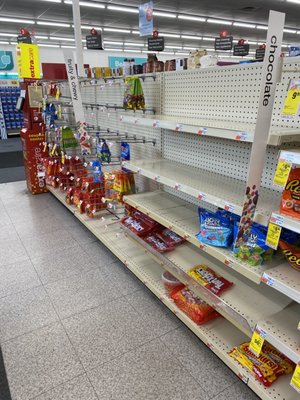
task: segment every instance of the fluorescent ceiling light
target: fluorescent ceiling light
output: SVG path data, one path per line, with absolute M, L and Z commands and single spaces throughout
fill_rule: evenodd
M 268 26 L 260 25 L 256 25 L 256 28 L 262 30 L 268 30 Z
M 258 43 L 259 42 L 251 41 L 248 40 L 247 42 L 248 44 L 257 45 Z
M 13 37 L 17 37 L 18 35 L 19 34 L 9 33 L 0 33 L 0 36 Z
M 207 51 L 217 51 L 213 48 L 206 48 Z
M 56 3 L 60 3 L 63 1 L 61 0 L 42 0 L 40 1 L 49 2 Z
M 300 0 L 285 0 L 288 2 L 293 3 L 300 4 Z
M 18 43 L 14 41 L 10 41 L 10 44 L 13 45 L 17 45 Z
M 178 15 L 178 17 L 179 19 L 188 20 L 196 21 L 201 22 L 205 22 L 206 20 L 206 18 L 200 17 L 191 16 L 187 15 Z
M 33 37 L 37 39 L 42 39 L 47 40 L 50 38 L 48 36 L 38 35 L 33 35 Z
M 116 45 L 121 45 L 122 47 L 123 43 L 124 42 L 112 41 L 104 41 L 103 44 Z
M 58 48 L 61 47 L 57 44 L 58 45 L 54 44 L 38 44 L 38 46 L 43 47 L 49 47 Z
M 125 44 L 124 42 L 125 46 L 131 46 L 144 47 L 144 44 L 142 43 L 125 42 Z
M 177 52 L 174 54 L 179 55 L 189 55 L 189 53 L 185 52 Z
M 0 17 L 0 21 L 5 22 L 21 23 L 30 24 L 35 24 L 35 21 L 26 19 L 20 19 L 5 17 Z
M 184 50 L 194 50 L 197 48 L 195 47 L 183 47 Z
M 107 8 L 108 10 L 112 10 L 117 11 L 126 12 L 138 14 L 139 12 L 138 8 L 129 7 L 115 6 L 108 5 Z
M 124 52 L 123 51 L 122 49 L 118 49 L 108 48 L 104 50 L 107 51 L 120 52 Z
M 288 33 L 294 34 L 298 32 L 297 31 L 292 29 L 283 29 L 283 32 Z
M 97 30 L 101 30 L 102 32 L 102 28 L 101 27 L 86 25 L 81 25 L 81 29 L 84 30 L 90 30 L 94 29 Z M 74 25 L 71 26 L 74 28 Z
M 183 39 L 198 40 L 202 40 L 202 37 L 200 36 L 193 36 L 185 35 L 181 35 L 182 40 Z
M 223 20 L 209 18 L 208 17 L 207 22 L 210 23 L 225 25 L 232 25 L 232 22 L 227 20 Z
M 291 47 L 289 46 L 291 45 L 283 44 L 282 43 L 282 47 L 287 48 Z
M 104 31 L 111 32 L 116 32 L 125 33 L 129 33 L 132 31 L 125 29 L 109 28 L 104 28 Z
M 98 8 L 105 9 L 105 5 L 97 3 L 98 2 L 89 2 L 85 1 L 81 1 L 79 2 L 80 6 L 82 6 L 94 8 Z M 64 3 L 65 4 L 72 5 L 72 1 L 70 0 L 65 0 Z
M 161 51 L 161 54 L 172 55 L 174 55 L 174 52 L 167 52 L 163 51 L 162 53 Z
M 67 27 L 70 27 L 70 24 L 64 23 L 51 22 L 45 21 L 37 21 L 38 26 L 39 25 L 50 26 Z
M 61 45 L 61 48 L 68 48 L 75 49 L 76 47 L 77 46 L 65 45 Z
M 50 36 L 50 40 L 65 41 L 69 41 L 74 42 L 75 40 L 74 38 L 62 37 L 60 37 Z
M 0 41 L 0 45 L 1 44 L 9 45 L 10 43 L 7 41 Z
M 132 30 L 131 33 L 135 35 L 140 35 L 140 32 L 137 30 Z
M 166 45 L 165 48 L 172 49 L 182 49 L 182 46 L 178 46 L 174 45 L 175 46 L 170 45 Z
M 215 38 L 209 37 L 203 37 L 202 39 L 205 41 L 215 41 Z
M 153 11 L 153 15 L 155 16 L 162 17 L 172 18 L 176 18 L 177 16 L 176 14 L 163 12 L 157 11 Z
M 139 49 L 125 48 L 124 47 L 124 51 L 137 53 L 141 53 L 141 50 Z
M 180 38 L 180 35 L 176 34 L 162 33 L 159 34 L 163 37 L 179 38 Z
M 233 25 L 236 26 L 240 27 L 253 28 L 253 30 L 256 26 L 257 25 L 253 24 L 238 22 L 234 22 Z

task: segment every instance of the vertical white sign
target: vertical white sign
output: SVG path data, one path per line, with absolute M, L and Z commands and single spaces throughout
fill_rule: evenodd
M 65 62 L 68 78 L 71 96 L 72 99 L 75 118 L 77 123 L 85 123 L 84 109 L 83 108 L 81 95 L 78 77 L 72 50 L 68 49 L 64 49 L 64 54 Z
M 259 196 L 259 192 L 261 184 L 261 179 L 263 171 L 268 140 L 272 117 L 276 86 L 281 74 L 281 51 L 285 14 L 274 11 L 270 11 L 265 57 L 263 63 L 262 76 L 257 119 L 248 171 L 248 175 L 243 206 L 243 211 L 238 234 L 236 241 L 237 246 L 243 244 L 243 240 L 250 232 L 251 227 Z

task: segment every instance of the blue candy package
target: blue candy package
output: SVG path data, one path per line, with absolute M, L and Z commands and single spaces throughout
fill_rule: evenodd
M 130 160 L 130 147 L 129 143 L 121 141 L 121 146 L 120 157 L 122 161 L 129 160 Z
M 232 224 L 229 218 L 218 213 L 213 213 L 199 208 L 198 210 L 200 222 L 200 232 L 196 236 L 200 242 L 214 246 L 221 247 L 227 247 L 231 245 L 232 241 L 232 235 L 233 231 L 232 228 Z
M 269 260 L 272 258 L 274 251 L 265 244 L 267 232 L 266 228 L 254 222 L 251 227 L 250 234 L 244 238 L 244 244 L 238 247 L 234 247 L 233 243 L 233 252 L 237 257 L 253 266 L 260 265 L 264 262 Z M 234 233 L 233 242 L 235 243 L 236 238 L 238 233 L 239 224 L 237 222 L 234 226 Z
M 93 160 L 91 164 L 92 165 L 92 169 L 93 181 L 95 183 L 103 183 L 103 175 L 101 167 L 101 162 L 100 164 L 99 160 Z

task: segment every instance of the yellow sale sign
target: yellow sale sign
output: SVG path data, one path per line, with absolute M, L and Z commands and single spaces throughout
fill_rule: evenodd
M 21 43 L 17 45 L 17 61 L 19 78 L 25 78 L 40 79 L 40 66 L 39 53 L 38 46 L 34 44 Z

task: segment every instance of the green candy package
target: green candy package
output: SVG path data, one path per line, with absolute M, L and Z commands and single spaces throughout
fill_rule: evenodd
M 73 130 L 69 127 L 63 127 L 61 131 L 61 148 L 64 149 L 76 147 L 78 146 L 78 142 L 76 138 L 75 137 Z
M 134 77 L 126 77 L 125 80 L 125 88 L 124 99 L 123 104 L 124 108 L 129 109 L 136 110 L 140 110 L 145 108 L 145 100 L 142 86 L 139 77 L 132 76 Z

